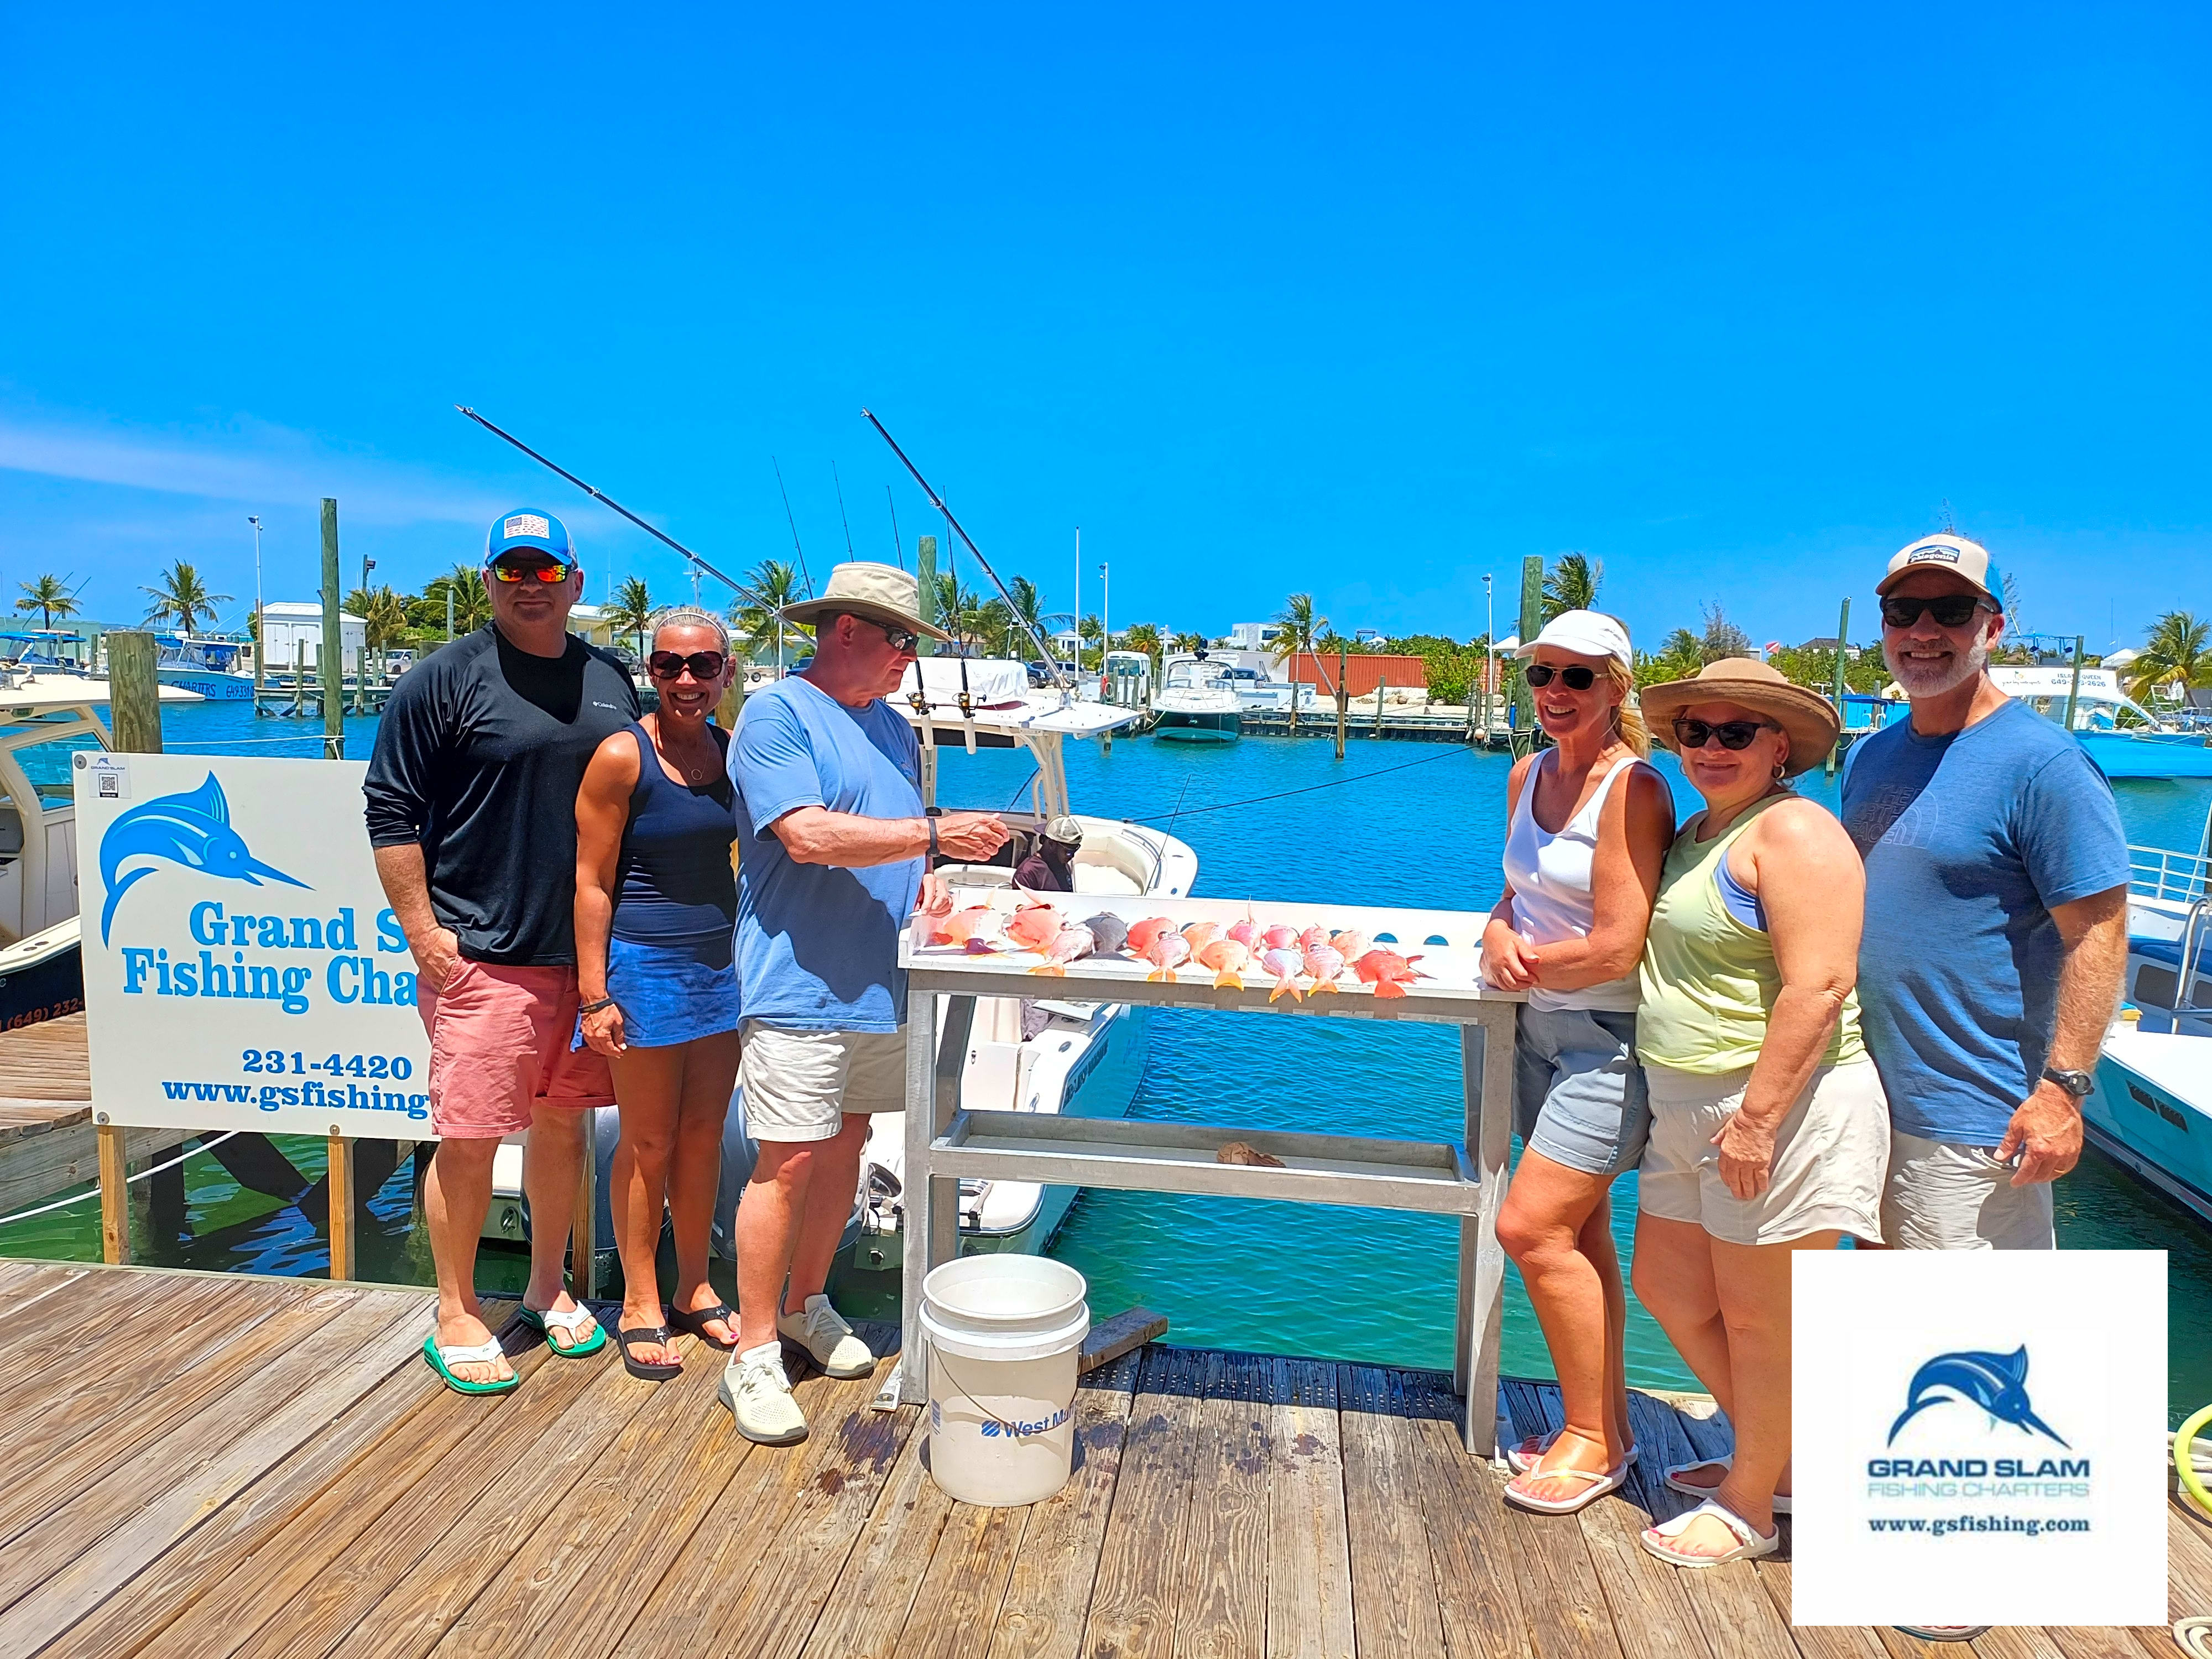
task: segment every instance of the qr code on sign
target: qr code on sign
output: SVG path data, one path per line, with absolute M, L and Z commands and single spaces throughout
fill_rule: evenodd
M 121 780 L 116 774 L 104 772 L 97 775 L 97 796 L 102 799 L 121 799 Z

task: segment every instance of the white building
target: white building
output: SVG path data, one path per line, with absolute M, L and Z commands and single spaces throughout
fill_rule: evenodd
M 263 606 L 262 634 L 265 672 L 288 672 L 295 663 L 295 645 L 306 669 L 317 669 L 323 634 L 323 608 L 320 603 L 277 602 Z M 364 620 L 349 613 L 340 612 L 342 672 L 357 672 L 366 647 Z
M 1242 650 L 1256 651 L 1272 647 L 1283 631 L 1279 623 L 1240 623 L 1233 625 L 1228 638 L 1231 647 Z

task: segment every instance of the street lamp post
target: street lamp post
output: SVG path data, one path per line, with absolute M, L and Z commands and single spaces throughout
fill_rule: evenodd
M 1482 733 L 1485 747 L 1488 747 L 1491 728 L 1491 696 L 1495 672 L 1494 600 L 1492 575 L 1486 574 L 1483 579 L 1486 591 L 1486 660 L 1482 697 Z
M 246 518 L 255 535 L 255 568 L 256 575 L 254 655 L 255 659 L 255 714 L 260 714 L 260 694 L 264 684 L 265 626 L 264 608 L 261 556 L 262 522 L 258 515 L 250 514 Z
M 1102 562 L 1099 568 L 1102 587 L 1102 696 L 1103 696 L 1110 657 L 1110 590 L 1108 563 Z

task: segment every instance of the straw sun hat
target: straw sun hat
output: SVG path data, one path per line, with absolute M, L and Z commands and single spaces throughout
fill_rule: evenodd
M 849 613 L 946 641 L 953 635 L 921 618 L 920 587 L 915 575 L 897 568 L 865 561 L 836 564 L 823 592 L 817 597 L 785 605 L 780 613 L 785 621 L 811 624 L 825 613 Z
M 1838 740 L 1841 728 L 1839 718 L 1826 697 L 1789 682 L 1780 672 L 1765 663 L 1747 659 L 1725 659 L 1705 665 L 1696 677 L 1647 686 L 1639 693 L 1640 704 L 1655 738 L 1671 750 L 1676 749 L 1672 721 L 1686 706 L 1725 701 L 1764 714 L 1786 732 L 1790 752 L 1784 771 L 1793 777 L 1820 763 Z

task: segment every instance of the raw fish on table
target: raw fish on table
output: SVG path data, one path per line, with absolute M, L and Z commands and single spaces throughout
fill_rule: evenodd
M 1173 981 L 1173 969 L 1190 957 L 1190 945 L 1180 933 L 1164 930 L 1158 933 L 1141 954 L 1145 959 L 1153 963 L 1156 971 L 1147 975 L 1148 981 Z
M 1068 964 L 1092 954 L 1096 948 L 1096 937 L 1086 926 L 1076 925 L 1066 927 L 1050 942 L 1046 951 L 1048 961 L 1030 970 L 1032 974 L 1064 976 Z
M 1337 981 L 1344 969 L 1345 960 L 1341 953 L 1332 945 L 1324 943 L 1308 946 L 1303 952 L 1303 966 L 1314 982 L 1310 988 L 1313 994 L 1334 993 L 1338 990 Z
M 1119 954 L 1130 941 L 1132 930 L 1121 918 L 1110 913 L 1102 913 L 1085 921 L 1081 925 L 1091 932 L 1096 941 L 1097 951 L 1102 954 Z
M 1243 989 L 1240 970 L 1251 960 L 1251 953 L 1245 945 L 1232 939 L 1222 938 L 1209 941 L 1193 954 L 1200 966 L 1216 969 L 1216 988 L 1231 988 Z
M 1255 948 L 1255 942 L 1258 929 L 1258 925 L 1249 907 L 1246 919 L 1230 927 L 1226 931 L 1226 937 L 1250 949 Z
M 1376 947 L 1362 955 L 1354 963 L 1354 971 L 1361 981 L 1371 984 L 1377 998 L 1403 998 L 1407 993 L 1404 986 L 1422 976 L 1412 965 L 1419 957 L 1407 957 L 1382 947 Z
M 1218 924 L 1210 921 L 1201 920 L 1186 925 L 1180 932 L 1194 953 L 1215 939 L 1223 936 L 1223 930 Z
M 1038 951 L 1045 950 L 1067 926 L 1065 921 L 1050 905 L 1036 905 L 1019 909 L 1006 927 L 1006 937 L 1022 948 Z
M 1277 924 L 1266 927 L 1261 934 L 1259 945 L 1255 948 L 1268 950 L 1285 950 L 1297 944 L 1299 938 L 1297 931 L 1285 924 Z
M 1261 967 L 1275 978 L 1276 983 L 1269 996 L 1270 1004 L 1278 1000 L 1286 993 L 1290 994 L 1295 1002 L 1302 1000 L 1302 995 L 1296 983 L 1296 976 L 1305 968 L 1304 954 L 1295 949 L 1276 948 L 1266 951 L 1260 958 Z
M 1174 931 L 1174 924 L 1170 919 L 1161 917 L 1143 919 L 1129 927 L 1126 945 L 1130 951 L 1141 957 L 1147 955 L 1155 939 L 1163 933 Z
M 1005 916 L 987 904 L 965 908 L 936 921 L 927 940 L 931 945 L 954 945 L 963 946 L 973 951 L 994 949 L 994 941 L 1002 935 Z

